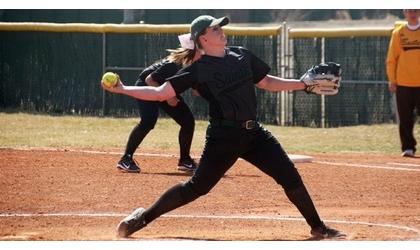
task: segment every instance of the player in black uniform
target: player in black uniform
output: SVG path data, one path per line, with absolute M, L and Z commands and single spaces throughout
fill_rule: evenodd
M 191 173 L 196 170 L 197 164 L 190 156 L 190 150 L 194 131 L 195 123 L 193 115 L 191 111 L 180 95 L 178 95 L 163 102 L 137 100 L 140 113 L 141 120 L 132 130 L 127 142 L 124 154 L 116 165 L 120 171 L 130 173 L 140 173 L 140 168 L 133 159 L 133 155 L 136 150 L 145 137 L 154 127 L 157 121 L 159 113 L 159 107 L 164 111 L 180 125 L 179 135 L 178 137 L 180 148 L 180 158 L 178 162 L 178 170 Z M 151 65 L 141 72 L 135 85 L 138 86 L 159 86 L 163 84 L 166 78 L 172 76 L 184 66 L 188 65 L 199 58 L 202 55 L 194 50 L 180 48 L 176 50 L 168 50 L 172 53 L 164 59 Z
M 270 70 L 269 66 L 243 47 L 225 47 L 226 40 L 222 27 L 230 21 L 227 17 L 216 19 L 210 16 L 200 16 L 191 23 L 191 37 L 203 52 L 201 59 L 177 73 L 164 84 L 157 88 L 124 86 L 121 82 L 114 88 L 103 87 L 110 92 L 119 93 L 146 100 L 165 100 L 190 88 L 196 89 L 202 97 L 209 102 L 210 123 L 207 130 L 205 146 L 197 170 L 189 181 L 174 186 L 168 190 L 148 209 L 139 208 L 119 223 L 117 230 L 120 237 L 126 237 L 139 230 L 163 214 L 186 204 L 209 192 L 236 161 L 239 157 L 249 162 L 271 177 L 282 186 L 289 200 L 295 205 L 311 227 L 311 234 L 317 237 L 329 238 L 345 236 L 340 232 L 326 226 L 320 218 L 295 166 L 274 136 L 260 125 L 256 119 L 257 102 L 255 92 L 255 87 L 271 91 L 302 90 L 306 87 L 300 80 L 279 78 L 267 74 Z

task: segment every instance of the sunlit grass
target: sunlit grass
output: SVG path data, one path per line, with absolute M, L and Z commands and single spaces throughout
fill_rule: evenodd
M 94 117 L 38 115 L 21 113 L 0 113 L 0 147 L 50 147 L 105 148 L 124 148 L 129 134 L 139 119 L 135 118 L 104 118 Z M 286 127 L 268 125 L 264 126 L 275 135 L 286 150 L 291 153 L 298 152 L 304 153 L 319 152 L 328 152 L 332 153 L 341 152 L 394 153 L 399 152 L 400 145 L 397 124 L 383 124 L 381 125 L 369 125 L 321 129 L 320 128 Z M 154 130 L 152 130 L 141 145 L 142 149 L 159 150 L 178 150 L 178 136 L 179 126 L 171 119 L 160 118 L 157 123 Z M 207 121 L 196 121 L 196 129 L 192 146 L 192 150 L 199 151 L 203 149 Z M 420 126 L 416 125 L 415 130 L 415 137 L 420 140 Z

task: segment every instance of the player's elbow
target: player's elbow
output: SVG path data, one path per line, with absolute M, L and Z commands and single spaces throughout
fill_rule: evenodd
M 148 75 L 145 80 L 145 83 L 150 86 L 151 86 L 152 80 L 153 80 L 150 75 Z
M 161 91 L 157 91 L 156 95 L 155 96 L 157 101 L 161 102 L 164 101 L 168 100 L 171 97 L 166 96 L 168 95 L 166 94 L 165 93 Z
M 277 91 L 277 87 L 276 78 L 270 75 L 268 75 L 262 79 L 256 86 L 260 89 L 270 92 L 275 92 Z
M 169 88 L 164 84 L 157 88 L 156 89 L 156 97 L 159 102 L 165 101 L 175 96 L 175 92 Z
M 268 77 L 266 77 L 268 76 L 264 77 L 261 81 L 256 84 L 256 87 L 260 89 L 267 90 L 268 90 Z

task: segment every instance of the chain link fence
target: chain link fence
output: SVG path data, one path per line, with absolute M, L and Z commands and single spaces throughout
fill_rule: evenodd
M 179 28 L 163 32 L 150 32 L 134 32 L 70 31 L 64 32 L 21 29 L 3 28 L 0 22 L 0 91 L 0 108 L 49 113 L 55 114 L 102 115 L 124 117 L 138 116 L 137 104 L 129 97 L 104 93 L 98 84 L 104 71 L 116 71 L 127 85 L 133 85 L 142 69 L 167 55 L 166 49 L 178 47 L 177 35 L 182 33 Z M 393 120 L 392 99 L 386 87 L 385 60 L 389 37 L 385 35 L 364 36 L 312 37 L 287 36 L 291 31 L 283 27 L 267 34 L 252 33 L 252 28 L 244 27 L 237 31 L 227 31 L 229 44 L 246 47 L 272 67 L 270 74 L 291 78 L 299 78 L 309 67 L 322 61 L 338 61 L 343 67 L 343 83 L 338 95 L 326 97 L 309 95 L 301 91 L 285 93 L 271 93 L 256 89 L 259 104 L 258 109 L 259 120 L 265 123 L 295 126 L 328 127 L 389 122 Z M 199 97 L 192 97 L 188 90 L 183 95 L 197 119 L 207 119 L 208 113 L 207 103 Z M 387 34 L 391 32 L 391 28 L 382 31 Z
M 328 38 L 311 38 L 293 39 L 294 73 L 290 76 L 295 78 L 300 76 L 311 66 L 322 61 L 330 61 L 339 62 L 342 66 L 343 72 L 342 76 L 343 80 L 338 95 L 325 97 L 324 104 L 324 115 L 321 108 L 322 102 L 320 96 L 308 96 L 297 92 L 293 93 L 294 106 L 293 113 L 293 119 L 290 123 L 297 126 L 330 127 L 351 125 L 384 123 L 392 121 L 394 117 L 392 106 L 392 99 L 387 87 L 385 67 L 385 62 L 389 39 L 389 37 L 370 37 Z

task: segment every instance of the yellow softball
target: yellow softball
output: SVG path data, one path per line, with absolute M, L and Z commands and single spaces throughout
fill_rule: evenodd
M 102 80 L 103 84 L 108 87 L 114 87 L 118 82 L 118 75 L 112 72 L 107 72 L 103 75 Z

